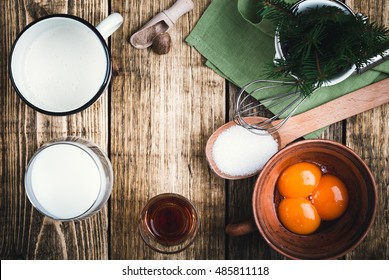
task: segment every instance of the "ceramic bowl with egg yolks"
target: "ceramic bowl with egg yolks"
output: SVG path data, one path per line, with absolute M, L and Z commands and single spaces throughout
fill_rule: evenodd
M 377 207 L 377 191 L 374 179 L 368 167 L 356 153 L 347 147 L 337 142 L 326 140 L 303 140 L 290 145 L 280 151 L 267 162 L 257 179 L 253 195 L 253 209 L 256 225 L 264 238 L 272 248 L 287 257 L 294 259 L 336 259 L 346 254 L 357 246 L 364 239 L 374 220 Z M 327 173 L 338 177 L 347 187 L 349 201 L 345 211 L 338 219 L 322 222 L 317 230 L 310 234 L 296 234 L 285 228 L 277 216 L 277 210 L 283 197 L 277 190 L 277 182 L 282 172 L 288 167 L 299 162 L 312 162 L 324 167 Z

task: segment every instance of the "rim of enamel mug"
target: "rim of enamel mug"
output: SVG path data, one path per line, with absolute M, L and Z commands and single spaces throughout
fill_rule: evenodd
M 293 4 L 292 9 L 299 9 L 299 6 L 305 3 L 309 3 L 318 5 L 320 3 L 324 6 L 330 2 L 334 3 L 333 6 L 337 7 L 337 5 L 341 7 L 344 11 L 349 13 L 355 15 L 355 12 L 346 4 L 338 0 L 310 0 L 312 1 L 304 0 L 300 0 Z M 343 71 L 333 76 L 330 80 L 325 82 L 323 86 L 329 86 L 337 84 L 343 81 L 356 72 L 356 67 L 354 63 L 350 68 Z M 286 60 L 286 58 L 281 45 L 279 34 L 278 30 L 276 29 L 274 38 L 275 54 L 275 59 L 279 59 Z M 297 75 L 290 75 L 298 81 Z
M 44 16 L 37 19 L 25 26 L 21 32 L 17 36 L 11 48 L 9 56 L 9 62 L 8 69 L 10 77 L 11 82 L 17 94 L 24 102 L 26 104 L 33 109 L 39 112 L 47 115 L 58 116 L 65 116 L 74 114 L 80 112 L 84 110 L 93 104 L 102 94 L 106 88 L 110 80 L 112 72 L 111 61 L 111 56 L 107 45 L 105 40 L 96 27 L 84 19 L 74 15 L 58 13 Z M 75 109 L 64 111 L 50 111 L 39 107 L 35 105 L 26 99 L 23 94 L 19 89 L 14 79 L 12 72 L 12 59 L 14 52 L 16 46 L 23 34 L 27 31 L 33 26 L 45 20 L 51 19 L 52 18 L 65 18 L 77 21 L 89 28 L 96 35 L 103 46 L 106 57 L 107 63 L 107 67 L 105 76 L 103 81 L 99 89 L 93 97 L 89 101 L 85 103 L 81 106 Z

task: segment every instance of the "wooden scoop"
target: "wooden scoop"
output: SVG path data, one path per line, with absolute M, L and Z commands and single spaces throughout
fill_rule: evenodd
M 179 18 L 194 8 L 194 4 L 192 0 L 178 0 L 169 8 L 161 12 L 156 15 L 150 20 L 139 30 L 133 34 L 130 38 L 130 43 L 136 48 L 140 49 L 144 49 L 152 45 L 153 39 L 158 35 L 167 32 L 172 28 Z
M 290 118 L 284 126 L 276 133 L 272 136 L 278 141 L 280 150 L 291 142 L 303 136 L 319 129 L 381 105 L 389 102 L 389 79 L 386 79 L 340 97 L 310 110 Z M 206 146 L 206 157 L 211 168 L 217 175 L 223 178 L 232 180 L 248 178 L 258 174 L 260 171 L 253 174 L 242 176 L 230 176 L 220 171 L 212 157 L 212 147 L 218 136 L 224 131 L 234 125 L 238 125 L 234 121 L 230 121 L 215 131 L 208 140 Z M 248 123 L 254 123 L 266 118 L 256 117 L 248 117 L 244 119 Z M 274 125 L 282 120 L 274 121 Z

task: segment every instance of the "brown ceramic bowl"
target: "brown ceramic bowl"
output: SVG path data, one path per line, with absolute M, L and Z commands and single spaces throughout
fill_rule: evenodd
M 369 169 L 359 156 L 346 146 L 332 141 L 324 140 L 303 140 L 281 150 L 267 162 L 257 180 L 253 196 L 253 207 L 255 222 L 262 235 L 272 248 L 289 258 L 296 259 L 337 259 L 356 247 L 365 237 L 374 220 L 377 206 L 377 192 L 374 179 Z M 277 180 L 282 171 L 289 166 L 302 161 L 314 162 L 326 167 L 328 172 L 340 178 L 345 184 L 348 190 L 349 198 L 349 204 L 345 213 L 339 218 L 335 220 L 322 222 L 318 230 L 309 235 L 301 235 L 295 234 L 285 228 L 280 222 L 277 215 L 277 208 L 281 198 L 276 187 Z

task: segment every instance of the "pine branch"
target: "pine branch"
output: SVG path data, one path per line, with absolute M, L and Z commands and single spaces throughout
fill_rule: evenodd
M 324 6 L 316 8 L 310 8 L 300 13 L 292 5 L 280 0 L 263 0 L 264 7 L 260 10 L 262 17 L 272 20 L 277 26 L 277 31 L 285 59 L 276 60 L 271 68 L 266 70 L 270 78 L 283 78 L 291 75 L 297 78 L 297 86 L 303 96 L 309 96 L 316 88 L 321 86 L 338 74 L 345 71 L 355 64 L 358 69 L 365 65 L 373 57 L 384 53 L 389 47 L 389 30 L 384 26 L 369 22 L 367 17 L 359 14 L 355 15 L 347 13 L 337 7 L 329 6 Z
M 260 12 L 261 16 L 272 21 L 277 25 L 283 20 L 286 18 L 292 18 L 294 15 L 292 8 L 293 5 L 285 2 L 282 0 L 263 0 L 263 7 Z

